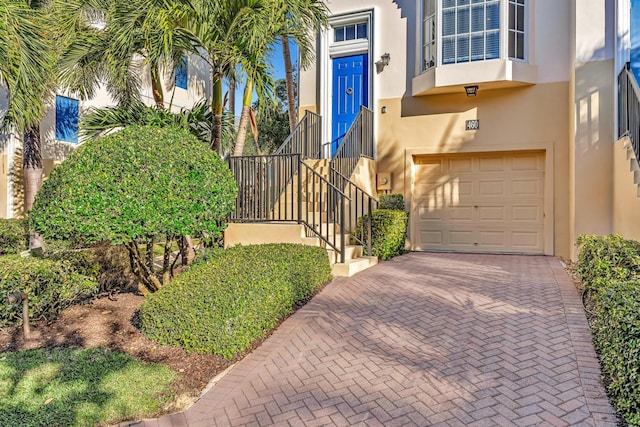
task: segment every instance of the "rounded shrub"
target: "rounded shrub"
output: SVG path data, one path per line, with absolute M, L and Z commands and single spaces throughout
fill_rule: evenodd
M 80 298 L 94 296 L 98 289 L 98 284 L 94 277 L 83 274 L 76 270 L 77 264 L 69 260 L 32 257 L 22 257 L 18 255 L 7 255 L 0 258 L 0 304 L 5 305 L 7 295 L 16 291 L 27 294 L 29 301 L 30 317 L 34 319 L 50 319 Z M 0 326 L 16 323 L 21 319 L 22 306 L 12 305 L 0 311 Z M 85 264 L 85 274 L 89 268 Z
M 229 359 L 247 349 L 253 341 L 260 338 L 277 325 L 278 321 L 289 313 L 296 302 L 309 298 L 317 287 L 331 279 L 331 271 L 326 250 L 318 247 L 289 244 L 270 244 L 266 245 L 244 246 L 208 251 L 206 262 L 193 266 L 170 284 L 147 298 L 140 309 L 140 318 L 143 332 L 150 338 L 162 344 L 181 346 L 189 352 L 212 353 Z
M 633 279 L 640 273 L 640 243 L 632 240 L 627 240 L 618 234 L 604 236 L 588 235 L 578 236 L 577 243 L 579 250 L 577 265 L 577 271 L 587 291 L 595 291 L 613 281 L 621 281 Z
M 354 233 L 356 237 L 367 244 L 368 242 L 368 235 L 363 225 L 370 215 L 372 219 L 372 254 L 378 257 L 382 260 L 388 260 L 404 252 L 408 220 L 408 212 L 401 210 L 377 209 L 363 217 L 358 219 L 358 226 Z
M 132 126 L 84 144 L 64 162 L 54 170 L 37 195 L 30 217 L 32 227 L 45 238 L 77 241 L 86 244 L 105 241 L 126 246 L 134 263 L 133 270 L 151 291 L 160 287 L 153 274 L 152 267 L 144 264 L 135 241 L 163 235 L 169 238 L 203 232 L 215 235 L 222 231 L 222 220 L 233 209 L 237 190 L 231 171 L 219 156 L 186 130 L 172 127 Z
M 379 200 L 378 209 L 400 210 L 405 210 L 403 195 L 401 194 L 394 193 L 392 194 L 383 194 L 379 196 Z
M 592 325 L 595 346 L 599 354 L 603 369 L 608 378 L 606 382 L 609 394 L 618 412 L 630 426 L 640 426 L 640 281 L 631 282 L 613 282 L 599 291 L 596 296 L 596 315 Z
M 28 249 L 28 234 L 27 221 L 23 219 L 0 219 L 0 255 L 11 254 L 15 254 Z

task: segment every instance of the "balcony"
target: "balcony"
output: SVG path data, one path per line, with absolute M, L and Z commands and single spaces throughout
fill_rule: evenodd
M 412 96 L 434 95 L 452 93 L 465 93 L 464 86 L 477 85 L 483 90 L 500 89 L 537 84 L 537 66 L 520 61 L 507 59 L 483 60 L 482 61 L 443 65 L 436 66 L 413 78 L 412 83 Z

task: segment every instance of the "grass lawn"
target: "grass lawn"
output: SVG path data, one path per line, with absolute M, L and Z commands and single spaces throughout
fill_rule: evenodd
M 169 387 L 176 374 L 162 365 L 142 363 L 123 353 L 110 351 L 102 348 L 76 349 L 61 348 L 49 350 L 24 350 L 13 353 L 0 354 L 0 426 L 85 426 L 104 425 L 141 416 L 150 416 L 160 412 L 163 406 L 174 398 Z

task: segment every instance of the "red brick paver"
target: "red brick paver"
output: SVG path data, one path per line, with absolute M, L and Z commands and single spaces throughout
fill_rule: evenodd
M 186 412 L 143 422 L 145 426 L 221 426 L 260 425 L 321 426 L 325 425 L 420 426 L 616 426 L 616 420 L 600 380 L 600 371 L 578 293 L 557 258 L 526 256 L 411 253 L 384 263 L 348 279 L 336 279 L 317 297 L 286 321 L 261 347 L 242 361 L 210 391 Z

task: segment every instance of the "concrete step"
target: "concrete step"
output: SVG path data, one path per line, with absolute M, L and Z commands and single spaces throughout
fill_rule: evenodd
M 362 257 L 363 253 L 363 247 L 358 245 L 347 245 L 345 248 L 345 261 L 356 259 Z M 327 250 L 331 264 L 339 262 L 339 254 L 335 250 L 328 248 Z
M 335 277 L 350 277 L 361 271 L 362 271 L 375 265 L 378 263 L 378 258 L 373 256 L 366 256 L 355 259 L 350 260 L 344 263 L 339 263 L 333 264 L 332 268 L 332 272 Z

